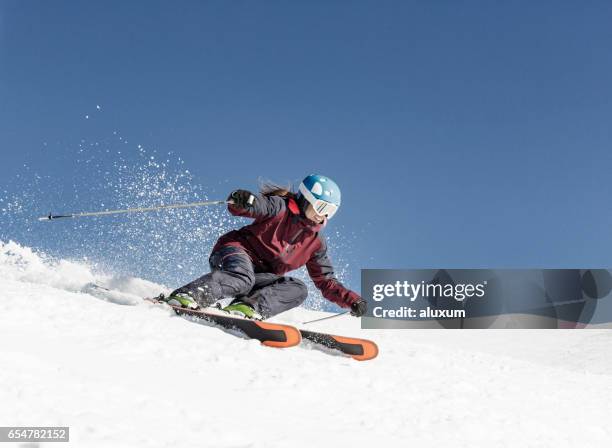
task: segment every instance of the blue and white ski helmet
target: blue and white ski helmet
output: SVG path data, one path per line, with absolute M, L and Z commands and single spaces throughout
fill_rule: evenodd
M 341 194 L 340 189 L 336 183 L 326 176 L 311 174 L 302 181 L 299 187 L 299 191 L 303 196 L 313 207 L 316 213 L 321 216 L 325 216 L 329 219 L 336 213 L 341 203 Z

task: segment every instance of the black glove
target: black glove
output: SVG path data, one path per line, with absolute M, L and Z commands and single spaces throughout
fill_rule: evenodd
M 246 209 L 252 205 L 256 198 L 250 191 L 244 190 L 234 190 L 228 198 L 228 202 L 230 199 L 235 207 L 242 209 Z
M 367 311 L 367 302 L 362 299 L 358 301 L 351 304 L 351 315 L 358 317 L 360 317 L 364 315 Z

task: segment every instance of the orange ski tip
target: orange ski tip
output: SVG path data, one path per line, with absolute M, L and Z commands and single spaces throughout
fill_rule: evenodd
M 283 342 L 277 341 L 263 341 L 262 344 L 266 346 L 275 347 L 282 347 L 280 348 L 292 347 L 301 344 L 301 335 L 300 331 L 296 328 L 285 325 L 283 325 L 283 328 L 287 337 L 287 340 Z M 273 330 L 278 328 L 276 324 L 261 321 L 257 321 L 257 325 L 264 329 Z
M 339 336 L 331 336 L 336 340 L 341 343 L 350 344 L 358 344 L 362 345 L 363 349 L 363 354 L 359 355 L 349 355 L 354 359 L 359 361 L 363 361 L 370 360 L 377 357 L 379 351 L 377 345 L 372 341 L 363 339 L 347 337 Z

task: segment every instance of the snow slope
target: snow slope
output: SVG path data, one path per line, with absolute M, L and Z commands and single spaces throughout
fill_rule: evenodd
M 62 446 L 97 447 L 274 447 L 353 446 L 474 447 L 504 446 L 571 447 L 605 447 L 611 443 L 612 387 L 611 331 L 604 330 L 556 330 L 540 331 L 360 330 L 358 319 L 343 317 L 310 326 L 315 329 L 371 338 L 378 342 L 381 355 L 375 360 L 362 363 L 305 346 L 281 350 L 261 346 L 258 342 L 240 339 L 210 326 L 189 322 L 162 308 L 139 301 L 139 297 L 158 293 L 163 287 L 140 279 L 96 274 L 84 264 L 50 260 L 14 243 L 0 243 L 0 426 L 58 425 L 71 427 L 71 442 Z M 280 320 L 296 323 L 325 314 L 301 309 L 280 316 Z M 103 294 L 89 284 L 102 283 L 115 291 Z

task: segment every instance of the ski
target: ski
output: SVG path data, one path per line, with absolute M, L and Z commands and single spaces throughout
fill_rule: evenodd
M 372 341 L 364 339 L 344 336 L 333 335 L 325 333 L 316 332 L 300 329 L 301 336 L 304 341 L 309 341 L 321 346 L 331 349 L 340 351 L 356 360 L 363 361 L 374 359 L 378 354 L 378 346 Z
M 249 338 L 258 340 L 264 345 L 272 347 L 286 348 L 298 345 L 301 341 L 301 334 L 298 329 L 289 325 L 266 322 L 241 318 L 218 312 L 213 312 L 205 310 L 194 310 L 172 305 L 153 299 L 146 298 L 147 301 L 157 304 L 162 304 L 172 308 L 177 315 L 182 316 L 189 316 L 201 319 L 227 329 L 236 329 Z
M 289 325 L 241 318 L 226 314 L 221 311 L 201 310 L 194 310 L 168 304 L 154 299 L 147 298 L 144 300 L 157 304 L 162 304 L 172 308 L 178 316 L 189 316 L 204 320 L 227 329 L 236 329 L 249 338 L 259 340 L 263 345 L 283 348 L 295 346 L 304 340 L 329 349 L 336 350 L 356 360 L 363 361 L 374 359 L 378 354 L 378 346 L 372 341 L 364 339 L 298 329 Z

